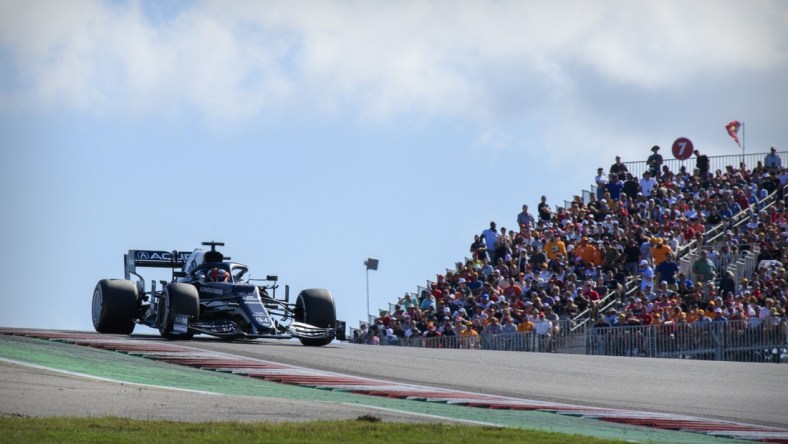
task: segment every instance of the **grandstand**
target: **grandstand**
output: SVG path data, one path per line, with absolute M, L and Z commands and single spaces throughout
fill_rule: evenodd
M 596 183 L 559 207 L 547 208 L 544 197 L 532 214 L 525 205 L 517 218 L 519 231 L 496 229 L 495 223 L 475 237 L 467 257 L 407 294 L 352 331 L 353 342 L 373 344 L 689 358 L 788 361 L 788 277 L 784 265 L 788 259 L 788 211 L 786 201 L 788 152 L 772 150 L 771 161 L 768 153 L 708 157 L 708 173 L 703 175 L 698 167 L 688 171 L 688 161 L 666 160 L 660 165 L 638 162 L 615 162 L 608 171 L 599 171 Z

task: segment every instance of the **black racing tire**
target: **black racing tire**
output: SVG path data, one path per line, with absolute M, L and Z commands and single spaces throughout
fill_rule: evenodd
M 181 283 L 170 283 L 165 287 L 161 297 L 160 296 L 157 312 L 157 326 L 162 337 L 172 340 L 181 339 L 187 340 L 195 336 L 193 332 L 182 333 L 173 331 L 173 327 L 175 314 L 183 314 L 189 316 L 189 323 L 199 322 L 199 294 L 197 290 L 193 285 Z
M 300 292 L 296 300 L 294 312 L 294 320 L 300 322 L 322 328 L 331 328 L 335 333 L 336 325 L 336 311 L 333 297 L 329 291 L 324 289 L 308 289 Z M 305 338 L 299 338 L 300 342 L 306 346 L 323 346 L 329 344 L 334 338 L 335 334 L 330 337 L 317 339 Z
M 135 327 L 135 319 L 139 306 L 139 298 L 137 286 L 134 282 L 128 280 L 114 279 L 105 279 L 98 282 L 94 290 L 92 301 L 92 318 L 94 327 L 97 332 L 105 334 L 131 334 Z

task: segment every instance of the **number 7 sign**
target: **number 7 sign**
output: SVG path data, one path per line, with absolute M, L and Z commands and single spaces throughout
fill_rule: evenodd
M 694 148 L 692 142 L 688 138 L 684 137 L 680 137 L 673 142 L 672 148 L 672 152 L 675 158 L 679 160 L 685 160 L 689 158 L 693 154 Z

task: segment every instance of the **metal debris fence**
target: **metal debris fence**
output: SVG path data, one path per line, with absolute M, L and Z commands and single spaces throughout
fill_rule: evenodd
M 788 318 L 766 318 L 758 321 L 722 321 L 634 326 L 592 327 L 582 333 L 565 333 L 568 329 L 554 335 L 540 335 L 533 332 L 501 334 L 484 334 L 469 336 L 448 336 L 403 338 L 393 341 L 381 340 L 381 345 L 411 346 L 409 347 L 533 352 L 583 353 L 589 355 L 623 356 L 727 361 L 788 363 Z
M 624 326 L 591 328 L 587 335 L 586 353 L 590 355 L 627 356 L 749 362 L 771 362 L 784 363 L 788 362 L 788 318 L 765 318 L 752 323 L 745 321 L 721 321 L 635 326 Z

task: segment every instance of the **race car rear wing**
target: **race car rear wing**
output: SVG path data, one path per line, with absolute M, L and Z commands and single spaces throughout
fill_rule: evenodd
M 169 251 L 147 250 L 129 250 L 128 254 L 124 254 L 124 265 L 125 279 L 130 279 L 132 274 L 139 276 L 136 271 L 136 267 L 153 268 L 171 268 L 174 274 L 176 268 L 183 268 L 189 256 L 192 252 L 188 251 Z

